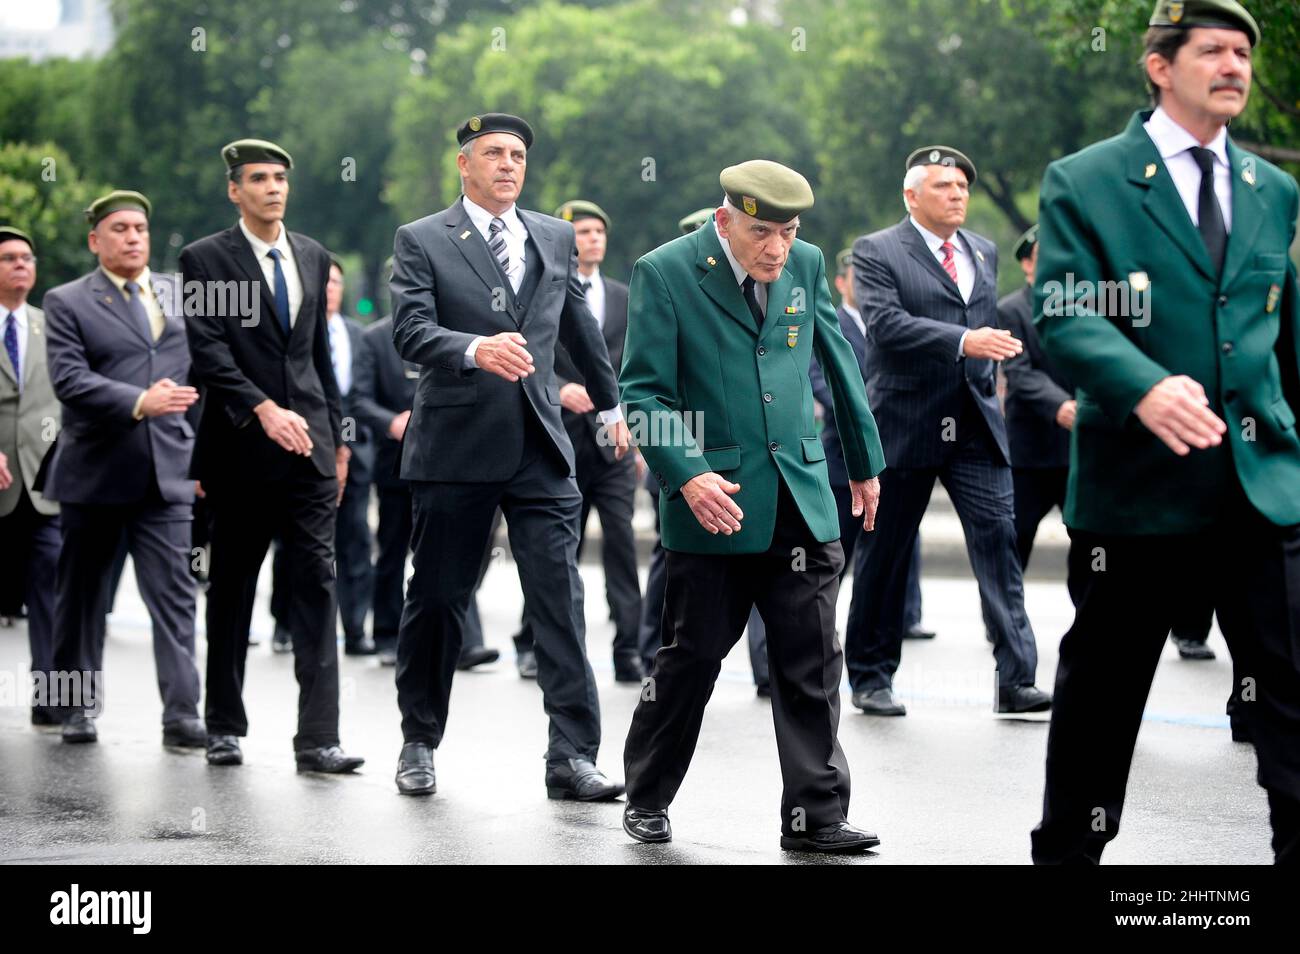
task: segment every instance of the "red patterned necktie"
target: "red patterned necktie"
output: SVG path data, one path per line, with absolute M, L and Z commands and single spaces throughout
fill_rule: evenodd
M 949 241 L 945 241 L 941 246 L 944 256 L 942 263 L 944 269 L 955 284 L 958 284 L 958 275 L 954 255 L 955 250 L 953 244 Z

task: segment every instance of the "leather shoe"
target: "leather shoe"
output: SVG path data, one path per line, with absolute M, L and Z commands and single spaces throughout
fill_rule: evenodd
M 856 828 L 846 822 L 839 822 L 822 827 L 809 836 L 780 836 L 780 848 L 789 851 L 827 853 L 850 853 L 862 851 L 878 846 L 880 841 L 876 834 Z
M 480 646 L 469 648 L 463 648 L 459 655 L 456 668 L 461 671 L 467 671 L 477 666 L 496 662 L 500 656 L 499 650 Z
M 396 783 L 399 793 L 405 795 L 431 795 L 436 793 L 436 777 L 433 759 L 433 750 L 427 743 L 405 743 L 399 757 L 396 778 Z
M 72 744 L 89 743 L 97 742 L 97 731 L 94 720 L 81 709 L 74 709 L 63 723 L 61 736 L 63 742 Z
M 396 666 L 397 662 L 397 651 L 395 646 L 390 647 L 386 646 L 378 649 L 378 659 L 381 666 Z
M 1230 728 L 1232 741 L 1253 744 L 1253 738 L 1249 726 L 1243 718 L 1234 715 L 1230 717 Z
M 906 708 L 895 696 L 891 687 L 885 687 L 873 690 L 855 691 L 852 696 L 852 704 L 866 714 L 881 716 L 901 716 L 906 715 Z
M 591 761 L 584 759 L 569 759 L 562 762 L 548 765 L 545 777 L 548 798 L 585 801 L 607 801 L 617 799 L 624 791 L 624 785 L 610 782 Z
M 1052 706 L 1052 696 L 1032 685 L 1011 687 L 999 687 L 997 713 L 1026 713 L 1048 711 Z
M 534 650 L 525 650 L 518 653 L 516 661 L 517 669 L 521 678 L 528 679 L 537 679 L 538 675 L 537 662 Z
M 210 765 L 221 766 L 233 766 L 242 764 L 243 759 L 238 737 L 231 735 L 211 735 L 207 737 L 206 749 L 206 760 Z
M 617 683 L 640 684 L 646 676 L 639 657 L 633 656 L 628 658 L 614 660 L 614 678 Z
M 756 696 L 761 699 L 770 699 L 772 696 L 771 683 L 765 682 L 756 685 Z
M 292 652 L 292 637 L 288 630 L 278 625 L 277 624 L 273 635 L 271 648 L 273 653 L 278 654 L 286 654 Z
M 922 624 L 918 623 L 906 629 L 904 633 L 904 638 L 908 639 L 923 640 L 934 639 L 937 634 L 933 631 L 925 628 Z
M 364 656 L 375 655 L 378 651 L 376 645 L 370 637 L 363 636 L 357 639 L 351 640 L 345 640 L 344 654 L 348 656 Z
M 1180 658 L 1185 660 L 1202 661 L 1214 660 L 1216 655 L 1213 649 L 1209 647 L 1205 641 L 1180 637 L 1171 635 L 1171 639 L 1177 648 Z
M 338 744 L 294 751 L 298 772 L 315 772 L 333 774 L 341 774 L 350 773 L 363 765 L 365 761 L 364 757 L 346 755 Z
M 164 724 L 163 729 L 163 746 L 190 748 L 205 748 L 207 740 L 207 733 L 205 723 L 200 718 L 187 718 Z
M 625 832 L 635 840 L 645 843 L 664 843 L 672 840 L 671 826 L 666 810 L 638 809 L 629 804 L 625 808 L 622 822 Z

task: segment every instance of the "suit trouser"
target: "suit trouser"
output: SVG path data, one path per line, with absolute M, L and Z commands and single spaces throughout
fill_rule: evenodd
M 852 565 L 858 541 L 868 532 L 863 529 L 863 516 L 853 516 L 851 489 L 846 485 L 831 485 L 836 502 L 841 534 L 840 539 L 845 559 L 845 570 L 841 572 L 841 582 Z M 920 583 L 921 571 L 921 542 L 918 530 L 914 543 L 906 584 L 903 627 L 905 631 L 920 624 L 922 619 L 922 608 Z
M 295 675 L 299 686 L 298 729 L 293 741 L 295 750 L 338 744 L 339 718 L 334 553 L 337 480 L 320 476 L 308 460 L 294 461 L 293 473 L 281 480 L 206 488 L 212 508 L 212 549 L 206 619 L 208 644 L 206 718 L 210 734 L 247 735 L 248 721 L 242 697 L 249 632 L 260 570 L 272 539 L 278 537 L 285 552 L 290 596 L 283 622 L 292 635 Z
M 1173 618 L 1188 598 L 1188 580 L 1198 578 L 1198 567 L 1208 562 L 1215 606 L 1237 670 L 1248 681 L 1238 713 L 1251 732 L 1258 758 L 1257 782 L 1267 790 L 1273 813 L 1275 855 L 1279 861 L 1300 862 L 1300 525 L 1281 529 L 1264 520 L 1234 487 L 1231 500 L 1212 529 L 1190 535 L 1123 536 L 1071 531 L 1072 545 L 1088 555 L 1074 565 L 1087 568 L 1074 621 L 1061 643 L 1047 753 L 1043 819 L 1032 833 L 1033 859 L 1039 863 L 1097 863 L 1106 844 L 1118 834 L 1128 774 L 1149 689 Z
M 494 513 L 487 537 L 472 595 L 467 609 L 463 638 L 460 653 L 462 657 L 469 650 L 482 648 L 485 643 L 481 618 L 477 600 L 477 596 L 492 562 L 494 551 L 492 545 L 502 518 L 502 511 L 498 508 Z M 531 631 L 529 633 L 526 647 L 530 652 L 533 648 Z M 521 639 L 517 635 L 516 644 Z
M 666 809 L 673 800 L 691 761 L 706 706 L 725 656 L 740 637 L 752 607 L 757 606 L 766 623 L 774 722 L 783 780 L 781 812 L 783 833 L 796 834 L 846 819 L 851 788 L 847 763 L 837 738 L 843 656 L 835 636 L 835 607 L 843 558 L 839 542 L 820 543 L 813 538 L 783 483 L 779 490 L 776 529 L 771 546 L 763 553 L 729 556 L 667 551 L 667 590 L 663 625 L 665 646 L 656 654 L 651 678 L 634 713 L 624 752 L 628 804 L 645 809 Z M 800 571 L 790 569 L 793 548 L 804 547 L 807 565 Z
M 984 621 L 992 635 L 1000 687 L 1034 684 L 1037 664 L 1037 646 L 1025 611 L 1021 568 L 1016 550 L 1011 469 L 996 459 L 984 424 L 964 429 L 968 435 L 942 466 L 934 469 L 887 468 L 880 476 L 882 505 L 876 517 L 876 529 L 861 538 L 855 556 L 854 587 L 847 626 L 845 652 L 853 690 L 868 691 L 890 686 L 901 659 L 906 576 L 915 547 L 914 542 L 936 478 L 943 483 L 962 522 L 968 553 L 978 585 Z
M 106 618 L 112 594 L 111 567 L 124 535 L 133 562 L 138 589 L 150 615 L 157 682 L 163 704 L 162 723 L 197 717 L 201 688 L 195 649 L 196 584 L 191 574 L 191 504 L 167 503 L 153 484 L 144 500 L 130 505 L 61 504 L 62 543 L 58 560 L 54 625 L 54 670 L 59 673 L 82 672 L 82 698 L 58 700 L 66 708 L 102 709 L 103 655 L 107 631 Z
M 356 480 L 350 473 L 338 511 L 335 540 L 338 608 L 346 644 L 359 643 L 365 636 L 365 621 L 373 603 L 374 575 L 371 532 L 368 521 L 370 483 Z
M 22 488 L 14 509 L 0 520 L 0 574 L 13 588 L 18 603 L 26 605 L 28 637 L 31 659 L 31 672 L 41 679 L 53 669 L 55 588 L 61 543 L 60 516 L 40 514 L 34 507 L 27 490 Z M 5 607 L 15 615 L 19 606 Z M 40 699 L 33 703 L 44 707 L 46 700 Z
M 491 483 L 412 482 L 414 572 L 407 592 L 397 649 L 397 692 L 404 740 L 438 746 L 445 732 L 452 681 L 464 637 L 467 609 L 472 598 L 495 511 L 500 506 L 507 521 L 510 543 L 533 624 L 539 683 L 549 723 L 548 760 L 595 759 L 600 740 L 600 712 L 594 676 L 586 657 L 582 582 L 576 562 L 581 497 L 560 456 L 543 444 L 547 439 L 530 420 L 522 460 L 513 478 Z
M 378 492 L 377 555 L 376 559 L 373 604 L 373 639 L 380 648 L 396 646 L 400 623 L 406 577 L 406 560 L 410 547 L 412 528 L 412 501 L 409 485 L 392 486 L 379 486 Z

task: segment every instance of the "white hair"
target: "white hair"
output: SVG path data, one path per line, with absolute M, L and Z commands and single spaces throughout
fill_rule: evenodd
M 917 165 L 908 169 L 903 180 L 904 198 L 905 209 L 910 212 L 911 208 L 906 195 L 906 189 L 919 192 L 928 177 L 928 167 L 924 165 Z

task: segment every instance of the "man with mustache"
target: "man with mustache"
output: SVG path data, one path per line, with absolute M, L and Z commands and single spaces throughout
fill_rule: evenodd
M 1240 678 L 1237 710 L 1256 746 L 1259 784 L 1267 791 L 1276 862 L 1300 863 L 1300 458 L 1295 412 L 1300 405 L 1300 307 L 1289 249 L 1294 239 L 1300 195 L 1295 179 L 1233 142 L 1226 127 L 1246 106 L 1260 27 L 1236 0 L 1159 0 L 1145 36 L 1144 68 L 1155 108 L 1135 114 L 1123 133 L 1049 165 L 1042 187 L 1035 313 L 1047 356 L 1076 384 L 1077 405 L 1065 515 L 1079 577 L 1076 617 L 1061 643 L 1047 755 L 1043 818 L 1031 836 L 1035 863 L 1096 864 L 1119 828 L 1131 760 L 1151 682 L 1172 622 L 1209 593 Z M 1110 309 L 1064 291 L 1081 283 L 1118 282 L 1131 293 Z

